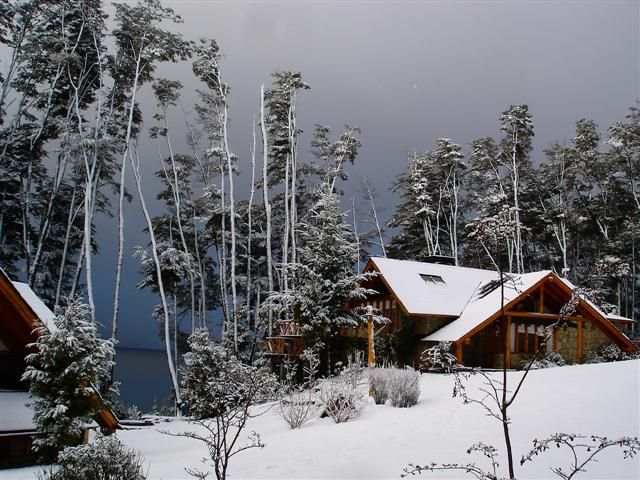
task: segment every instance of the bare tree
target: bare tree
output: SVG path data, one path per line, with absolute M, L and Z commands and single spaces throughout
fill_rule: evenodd
M 164 286 L 162 278 L 162 272 L 160 260 L 158 254 L 158 249 L 152 221 L 143 194 L 141 181 L 140 160 L 137 149 L 130 149 L 129 159 L 132 168 L 136 184 L 138 195 L 147 226 L 150 239 L 152 256 L 155 264 L 158 290 L 161 298 L 161 302 L 163 317 L 164 335 L 165 347 L 170 375 L 175 395 L 175 410 L 181 402 L 180 390 L 178 382 L 176 369 L 171 352 L 170 336 L 170 315 Z M 134 159 L 131 150 L 135 150 L 135 161 Z
M 266 130 L 265 107 L 265 96 L 264 85 L 261 85 L 260 121 L 262 138 L 263 163 L 262 167 L 262 179 L 263 197 L 266 219 L 266 245 L 267 267 L 267 281 L 269 294 L 274 291 L 273 274 L 273 266 L 271 236 L 272 236 L 271 227 L 271 206 L 269 201 L 268 180 L 267 174 L 268 170 L 268 139 Z M 269 309 L 268 316 L 268 326 L 267 333 L 271 335 L 272 329 L 273 315 L 271 309 Z

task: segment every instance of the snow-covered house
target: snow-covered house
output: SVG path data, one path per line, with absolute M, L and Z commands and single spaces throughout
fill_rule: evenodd
M 383 338 L 392 333 L 405 340 L 401 346 L 396 339 L 396 350 L 403 347 L 406 359 L 415 361 L 425 348 L 444 341 L 451 342 L 458 361 L 469 366 L 497 367 L 502 365 L 505 345 L 504 331 L 508 331 L 506 358 L 506 366 L 517 368 L 541 346 L 546 335 L 545 328 L 557 322 L 563 308 L 572 297 L 575 287 L 568 281 L 549 270 L 508 276 L 502 289 L 497 271 L 461 267 L 444 264 L 372 257 L 364 268 L 364 272 L 379 272 L 366 286 L 378 292 L 375 296 L 349 306 L 372 305 L 380 314 L 392 320 L 377 333 Z M 608 316 L 593 303 L 580 299 L 562 327 L 555 329 L 544 345 L 547 351 L 559 352 L 568 363 L 581 363 L 587 354 L 611 343 L 618 345 L 624 351 L 637 351 L 636 347 L 620 330 L 629 320 L 615 315 Z M 344 333 L 361 337 L 366 336 L 366 328 L 356 328 Z M 504 303 L 506 328 L 497 328 L 502 320 L 501 308 Z M 502 291 L 504 295 L 504 302 L 500 301 Z
M 27 284 L 11 281 L 2 269 L 0 269 L 0 468 L 29 464 L 35 461 L 31 449 L 31 443 L 36 431 L 33 421 L 33 412 L 29 405 L 28 387 L 20 379 L 25 368 L 25 357 L 29 352 L 28 344 L 34 342 L 36 321 L 40 321 L 50 330 L 55 330 L 54 315 Z M 114 430 L 118 425 L 118 420 L 108 408 L 103 408 L 95 415 L 95 420 L 103 429 Z M 100 402 L 100 396 L 96 393 L 96 402 Z

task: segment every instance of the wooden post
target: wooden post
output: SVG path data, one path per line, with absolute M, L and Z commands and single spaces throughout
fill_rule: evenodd
M 511 352 L 511 317 L 507 315 L 506 320 L 506 330 L 504 334 L 506 335 L 505 343 L 506 345 L 505 357 L 504 361 L 506 362 L 506 368 L 510 368 L 511 358 L 510 354 Z M 517 331 L 516 334 L 517 336 Z M 525 337 L 526 339 L 526 334 Z
M 540 288 L 540 298 L 539 309 L 539 313 L 544 313 L 544 286 L 543 284 Z
M 373 306 L 367 306 L 368 328 L 368 357 L 369 377 L 371 380 L 372 373 L 375 366 L 375 351 L 374 340 L 373 317 Z M 370 381 L 369 391 L 369 395 L 372 396 L 373 392 Z
M 582 361 L 583 349 L 583 320 L 578 320 L 577 323 L 577 354 L 576 363 L 581 363 Z
M 458 364 L 463 364 L 463 357 L 462 342 L 465 340 L 462 340 L 458 342 L 455 342 L 455 354 Z

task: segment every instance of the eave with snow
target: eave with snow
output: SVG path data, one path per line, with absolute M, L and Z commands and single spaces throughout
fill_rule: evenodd
M 30 351 L 28 345 L 37 339 L 36 327 L 39 321 L 50 331 L 55 331 L 54 314 L 31 289 L 27 284 L 11 281 L 4 271 L 0 268 L 0 402 L 2 409 L 0 416 L 0 468 L 33 463 L 35 459 L 31 451 L 31 441 L 36 432 L 33 420 L 33 411 L 29 406 L 28 386 L 20 380 L 26 366 L 25 357 Z M 101 407 L 94 419 L 104 429 L 112 431 L 119 427 L 118 420 L 110 409 Z M 103 404 L 98 393 L 94 389 L 94 400 L 98 406 Z
M 468 268 L 442 264 L 371 257 L 363 272 L 378 272 L 377 276 L 365 286 L 379 293 L 360 302 L 352 303 L 351 307 L 370 305 L 391 321 L 381 329 L 379 335 L 387 335 L 406 328 L 414 339 L 411 353 L 414 363 L 425 348 L 443 341 L 451 342 L 458 361 L 469 366 L 500 367 L 505 360 L 508 368 L 518 367 L 539 348 L 560 353 L 568 363 L 581 363 L 587 354 L 611 342 L 627 352 L 638 350 L 620 329 L 630 321 L 622 317 L 607 315 L 591 302 L 581 299 L 561 327 L 555 328 L 550 337 L 544 332 L 546 328 L 558 322 L 562 308 L 572 297 L 576 287 L 550 270 L 509 276 L 501 289 L 497 271 Z M 364 328 L 348 330 L 349 335 L 364 336 Z M 502 293 L 504 301 L 504 320 L 502 316 Z M 504 341 L 509 345 L 505 356 Z M 505 340 L 505 331 L 509 333 Z

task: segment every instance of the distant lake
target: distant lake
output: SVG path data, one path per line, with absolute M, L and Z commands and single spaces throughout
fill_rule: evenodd
M 117 348 L 115 372 L 115 380 L 120 383 L 119 389 L 120 393 L 119 401 L 126 406 L 135 405 L 144 413 L 149 412 L 154 404 L 162 406 L 171 392 L 171 385 L 166 354 L 163 350 L 154 350 Z

